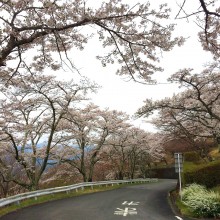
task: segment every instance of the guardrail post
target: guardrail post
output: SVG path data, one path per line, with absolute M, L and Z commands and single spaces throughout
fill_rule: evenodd
M 82 191 L 84 190 L 84 186 L 81 187 Z
M 37 200 L 37 196 L 33 197 L 36 199 L 34 200 Z
M 76 187 L 75 191 L 78 192 L 78 189 Z
M 91 189 L 93 190 L 93 185 L 91 185 Z

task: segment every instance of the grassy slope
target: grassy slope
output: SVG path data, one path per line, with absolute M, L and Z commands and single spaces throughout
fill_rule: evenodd
M 179 197 L 176 193 L 174 190 L 173 195 L 175 197 L 176 203 L 177 206 L 183 216 L 194 217 L 198 217 L 193 213 L 191 209 L 182 203 Z M 192 162 L 185 162 L 184 165 L 184 170 L 186 171 L 195 170 L 202 167 L 203 166 L 202 161 L 199 164 L 199 165 Z M 219 163 L 220 158 L 220 154 L 218 150 L 219 149 L 214 148 L 210 151 L 209 155 L 215 160 L 212 162 L 209 163 Z M 220 195 L 220 185 L 210 189 L 219 193 Z M 204 163 L 204 167 L 207 166 L 207 163 Z

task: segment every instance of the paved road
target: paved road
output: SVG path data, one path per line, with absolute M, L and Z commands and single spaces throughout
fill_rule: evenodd
M 4 216 L 0 220 L 115 220 L 119 219 L 140 220 L 179 220 L 172 211 L 167 201 L 167 192 L 176 186 L 176 181 L 172 180 L 161 180 L 157 183 L 153 183 L 133 186 L 129 186 L 119 189 L 91 194 L 65 199 L 59 200 L 38 205 L 22 209 Z M 187 218 L 183 218 L 184 220 L 188 220 Z

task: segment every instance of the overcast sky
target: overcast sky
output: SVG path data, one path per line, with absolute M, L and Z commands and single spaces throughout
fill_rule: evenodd
M 144 85 L 131 81 L 127 82 L 124 78 L 115 75 L 117 67 L 116 65 L 110 65 L 104 68 L 101 64 L 95 57 L 102 53 L 102 47 L 98 40 L 95 38 L 89 42 L 85 49 L 81 52 L 76 51 L 72 54 L 75 65 L 79 68 L 82 75 L 84 75 L 98 83 L 102 87 L 97 94 L 91 96 L 93 102 L 103 108 L 108 107 L 112 109 L 120 110 L 126 112 L 131 115 L 134 114 L 137 109 L 143 105 L 143 101 L 147 98 L 160 99 L 167 97 L 179 92 L 178 86 L 171 84 Z M 203 51 L 199 42 L 197 34 L 199 29 L 193 21 L 193 17 L 188 23 L 186 19 L 178 20 L 172 20 L 172 22 L 176 23 L 175 36 L 183 36 L 187 38 L 185 44 L 181 47 L 176 47 L 170 52 L 162 53 L 160 65 L 164 68 L 164 72 L 155 74 L 155 78 L 161 83 L 166 83 L 166 80 L 170 75 L 183 68 L 192 68 L 198 71 L 198 72 L 202 70 L 203 66 L 206 62 L 211 61 L 211 55 L 207 52 Z M 179 10 L 177 2 L 181 3 L 181 0 L 151 0 L 150 2 L 155 6 L 160 3 L 164 2 L 168 2 L 168 6 L 172 8 L 172 17 L 173 19 Z M 153 127 L 145 123 L 141 119 L 135 122 L 135 125 L 153 132 Z M 188 0 L 188 5 L 185 6 L 190 8 L 190 10 L 197 9 L 198 5 L 193 5 L 197 0 L 192 1 Z M 66 73 L 59 76 L 59 78 L 72 78 L 73 73 Z M 87 4 L 94 4 L 94 0 L 88 0 Z M 133 0 L 132 4 L 139 2 Z M 95 2 L 97 7 L 99 0 Z M 124 0 L 121 2 L 129 2 Z

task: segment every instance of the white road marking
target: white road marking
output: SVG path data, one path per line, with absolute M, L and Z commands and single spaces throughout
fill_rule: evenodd
M 136 202 L 132 201 L 131 202 L 125 201 L 121 204 L 124 205 L 130 205 L 128 206 L 135 205 L 139 205 L 140 202 Z
M 181 217 L 177 216 L 174 216 L 179 220 L 183 220 Z
M 117 208 L 117 211 L 114 212 L 115 215 L 120 215 L 124 216 L 131 215 L 136 215 L 137 213 L 136 208 L 129 208 L 127 207 L 124 209 Z

